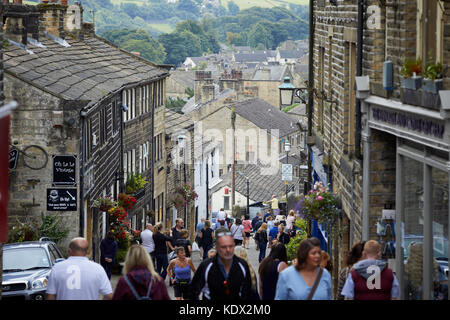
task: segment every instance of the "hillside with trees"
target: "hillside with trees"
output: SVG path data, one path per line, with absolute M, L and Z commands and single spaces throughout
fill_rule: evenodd
M 141 56 L 157 63 L 179 65 L 189 56 L 200 56 L 207 53 L 217 53 L 220 48 L 220 42 L 229 46 L 249 46 L 255 49 L 274 49 L 282 42 L 288 39 L 297 40 L 306 39 L 308 35 L 308 6 L 295 4 L 294 1 L 305 2 L 301 0 L 270 1 L 274 3 L 283 3 L 285 7 L 251 7 L 241 11 L 238 0 L 179 0 L 173 3 L 169 3 L 165 0 L 83 0 L 84 21 L 94 21 L 96 33 L 128 51 L 135 51 L 140 52 Z M 164 26 L 163 31 L 158 26 Z M 75 1 L 69 0 L 69 4 Z

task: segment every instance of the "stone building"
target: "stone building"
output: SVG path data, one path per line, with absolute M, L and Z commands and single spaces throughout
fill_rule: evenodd
M 449 100 L 446 91 L 432 93 L 424 86 L 418 89 L 407 89 L 401 81 L 400 70 L 404 61 L 422 59 L 422 71 L 430 61 L 448 65 L 450 57 L 448 33 L 450 3 L 443 1 L 365 1 L 365 7 L 359 8 L 356 1 L 337 1 L 335 6 L 330 1 L 314 1 L 314 46 L 311 52 L 314 62 L 313 128 L 314 142 L 310 146 L 313 181 L 322 181 L 341 197 L 342 214 L 339 220 L 340 236 L 329 243 L 335 268 L 334 279 L 342 266 L 344 253 L 355 243 L 362 240 L 375 239 L 382 243 L 383 256 L 397 273 L 402 289 L 402 298 L 412 298 L 407 288 L 407 275 L 404 265 L 412 241 L 424 243 L 423 266 L 423 299 L 433 298 L 432 267 L 433 256 L 440 265 L 448 270 L 448 262 L 437 258 L 448 258 L 448 229 L 448 154 L 449 150 L 447 105 Z M 359 29 L 358 25 L 358 9 L 365 18 Z M 449 89 L 449 79 L 444 77 L 443 89 Z M 361 33 L 363 40 L 358 47 L 358 37 Z M 391 217 L 391 209 L 395 209 L 395 217 Z M 395 253 L 391 252 L 394 242 L 396 246 Z M 392 232 L 382 232 L 383 226 Z
M 151 209 L 162 212 L 164 208 L 165 177 L 164 166 L 160 171 L 160 164 L 164 164 L 164 85 L 168 70 L 120 49 L 94 34 L 93 25 L 82 21 L 82 9 L 80 5 L 67 6 L 56 3 L 33 6 L 23 5 L 5 5 L 4 14 L 6 18 L 5 38 L 10 42 L 4 51 L 5 69 L 5 97 L 19 101 L 19 107 L 12 113 L 11 130 L 11 141 L 19 150 L 31 145 L 40 146 L 49 160 L 38 169 L 20 159 L 16 169 L 10 172 L 10 224 L 25 216 L 34 216 L 51 212 L 62 217 L 70 231 L 67 239 L 80 235 L 88 238 L 91 244 L 93 258 L 98 259 L 98 246 L 107 229 L 108 216 L 91 207 L 93 201 L 100 195 L 115 195 L 126 190 L 127 176 L 131 173 L 141 173 L 149 182 L 142 191 L 132 191 L 138 200 L 134 210 L 128 213 L 132 227 L 139 227 L 145 220 L 145 213 Z
M 171 227 L 175 225 L 176 218 L 183 218 L 186 230 L 187 228 L 191 237 L 194 234 L 197 221 L 195 206 L 195 200 L 182 208 L 176 209 L 171 197 L 175 195 L 177 188 L 184 186 L 183 185 L 188 184 L 194 188 L 194 191 L 199 192 L 195 190 L 193 157 L 194 153 L 193 149 L 194 139 L 194 123 L 192 119 L 182 114 L 174 112 L 166 108 L 165 136 L 166 162 L 166 190 L 167 198 L 165 199 L 166 213 L 164 221 L 167 227 Z

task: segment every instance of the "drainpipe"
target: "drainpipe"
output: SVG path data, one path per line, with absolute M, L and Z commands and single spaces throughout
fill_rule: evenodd
M 357 39 L 357 57 L 356 76 L 362 76 L 363 50 L 363 30 L 364 0 L 358 0 L 358 16 Z M 356 113 L 355 148 L 355 155 L 357 159 L 362 159 L 361 146 L 360 148 L 361 142 L 361 101 L 358 99 L 356 99 Z
M 80 154 L 81 154 L 79 162 L 80 163 L 79 178 L 79 188 L 80 186 L 79 195 L 79 204 L 80 208 L 79 225 L 79 236 L 84 238 L 84 220 L 85 216 L 84 207 L 84 183 L 85 165 L 84 163 L 86 143 L 86 120 L 87 112 L 82 109 L 80 113 L 81 123 L 81 149 Z
M 154 83 L 153 87 L 153 91 L 152 112 L 152 125 L 151 129 L 152 145 L 152 151 L 151 172 L 151 208 L 154 213 L 155 222 L 156 224 L 156 214 L 154 198 L 154 184 L 155 186 L 154 179 L 155 176 L 154 171 L 155 151 L 154 126 L 155 111 L 156 99 L 156 86 Z
M 313 17 L 314 5 L 314 1 L 310 0 L 309 3 L 309 45 L 308 80 L 308 87 L 310 88 L 310 92 L 308 92 L 308 137 L 312 137 L 312 122 L 314 102 L 314 96 L 313 92 L 314 82 L 314 70 L 313 66 L 314 60 L 313 61 L 314 39 L 314 24 Z M 311 152 L 311 146 L 308 146 L 308 184 L 307 188 L 310 189 L 312 186 L 312 175 Z

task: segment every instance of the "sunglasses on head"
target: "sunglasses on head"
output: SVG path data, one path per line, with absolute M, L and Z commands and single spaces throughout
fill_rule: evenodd
M 226 232 L 220 232 L 216 234 L 217 239 L 218 238 L 224 236 L 231 236 L 232 234 L 232 233 L 228 231 Z

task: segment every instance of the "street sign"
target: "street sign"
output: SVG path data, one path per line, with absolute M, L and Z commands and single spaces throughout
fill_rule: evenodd
M 292 169 L 292 164 L 282 164 L 282 180 L 285 181 L 292 181 L 293 177 L 292 178 L 293 167 Z
M 9 169 L 13 170 L 16 169 L 19 155 L 19 151 L 15 148 L 11 148 L 9 152 Z
M 69 155 L 59 156 L 53 155 L 53 179 L 52 186 L 77 186 L 76 179 L 76 163 L 77 157 L 74 155 Z
M 56 189 L 48 188 L 47 191 L 47 211 L 77 211 L 77 189 Z

